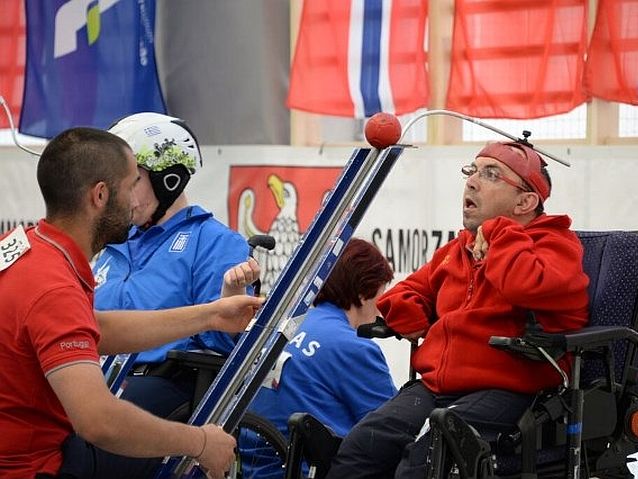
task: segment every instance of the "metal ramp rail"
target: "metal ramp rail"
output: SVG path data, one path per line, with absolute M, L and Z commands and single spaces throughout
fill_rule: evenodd
M 189 424 L 198 425 L 214 423 L 230 433 L 237 427 L 244 413 L 276 360 L 303 320 L 305 314 L 380 187 L 404 148 L 398 145 L 380 151 L 366 148 L 356 149 L 345 167 L 335 187 L 296 248 L 250 328 L 243 336 L 233 350 L 222 369 L 189 420 Z M 166 457 L 155 479 L 194 477 L 197 470 L 196 461 L 191 458 Z

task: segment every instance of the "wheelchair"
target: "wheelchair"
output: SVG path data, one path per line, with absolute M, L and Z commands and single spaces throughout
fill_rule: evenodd
M 483 441 L 473 428 L 448 409 L 435 409 L 430 417 L 431 441 L 428 453 L 426 478 L 430 479 L 457 478 L 465 479 L 608 478 L 634 478 L 626 465 L 634 459 L 627 457 L 638 452 L 638 334 L 636 330 L 638 318 L 638 232 L 615 231 L 601 232 L 577 232 L 584 248 L 583 267 L 589 277 L 590 315 L 589 325 L 579 331 L 557 334 L 544 333 L 535 322 L 531 311 L 525 334 L 518 338 L 491 337 L 491 345 L 534 360 L 548 361 L 558 368 L 557 359 L 567 354 L 572 356 L 571 378 L 562 370 L 563 383 L 558 389 L 539 393 L 532 405 L 519 420 L 515 431 L 503 432 L 494 445 Z M 301 478 L 301 465 L 304 460 L 310 466 L 308 478 L 323 478 L 342 440 L 308 414 L 296 413 L 289 420 L 290 435 L 286 464 L 285 479 Z M 377 323 L 374 327 L 382 338 L 392 336 L 392 332 Z
M 263 465 L 263 455 L 269 460 L 277 459 L 279 465 L 283 468 L 286 455 L 287 445 L 286 437 L 268 419 L 246 410 L 237 428 L 233 433 L 239 446 L 237 461 L 231 476 L 226 476 L 240 479 L 244 479 L 246 475 L 243 471 L 249 471 L 256 475 Z M 170 419 L 186 422 L 196 407 L 202 401 L 205 394 L 224 364 L 226 357 L 210 351 L 194 351 L 170 350 L 167 356 L 168 362 L 173 363 L 181 370 L 187 369 L 192 371 L 196 374 L 195 389 L 190 407 L 187 414 L 180 417 L 171 417 Z
M 194 391 L 189 401 L 170 413 L 165 419 L 186 423 L 203 399 L 206 393 L 225 363 L 226 357 L 212 350 L 204 349 L 200 350 L 169 350 L 166 359 L 161 365 L 151 368 L 146 367 L 137 374 L 144 376 L 154 376 L 164 378 L 173 378 L 177 375 L 187 376 L 194 380 Z M 282 433 L 267 419 L 247 410 L 233 433 L 238 443 L 243 445 L 245 449 L 259 451 L 272 457 L 271 451 L 275 453 L 274 457 L 281 460 L 282 468 L 286 452 L 287 442 Z M 113 393 L 120 394 L 125 384 L 124 376 L 132 369 L 133 359 L 127 354 L 108 357 L 109 362 L 103 369 L 107 383 Z M 240 447 L 232 477 L 239 479 L 243 478 L 242 469 L 257 470 L 259 466 L 259 458 L 248 457 Z M 276 240 L 270 235 L 253 235 L 247 240 L 251 258 L 255 249 L 260 247 L 267 251 L 273 250 Z M 255 297 L 261 294 L 261 282 L 258 278 L 252 285 Z

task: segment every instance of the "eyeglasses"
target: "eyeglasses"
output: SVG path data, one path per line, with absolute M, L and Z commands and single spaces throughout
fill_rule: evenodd
M 466 180 L 475 174 L 478 173 L 480 179 L 482 179 L 492 183 L 496 183 L 500 180 L 525 192 L 531 192 L 532 190 L 528 187 L 517 182 L 503 175 L 497 166 L 490 165 L 479 168 L 476 165 L 472 164 L 462 166 L 461 171 Z

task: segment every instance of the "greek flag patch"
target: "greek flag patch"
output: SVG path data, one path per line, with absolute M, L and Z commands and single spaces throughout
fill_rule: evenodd
M 159 127 L 155 125 L 154 125 L 144 128 L 144 131 L 147 136 L 153 136 L 157 135 L 161 133 L 161 131 Z
M 190 232 L 181 232 L 176 235 L 169 249 L 169 252 L 183 252 L 187 245 L 190 236 Z

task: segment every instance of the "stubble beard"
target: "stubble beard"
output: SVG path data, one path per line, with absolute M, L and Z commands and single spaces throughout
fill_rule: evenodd
M 115 198 L 117 194 L 112 194 L 108 199 L 105 211 L 98 219 L 93 227 L 93 237 L 92 248 L 94 253 L 98 252 L 108 244 L 120 244 L 126 242 L 128 238 L 128 234 L 131 224 L 130 212 L 125 208 L 117 204 Z
M 463 225 L 465 229 L 471 232 L 471 233 L 475 235 L 477 231 L 479 225 L 475 219 L 467 218 L 464 214 L 463 217 Z

